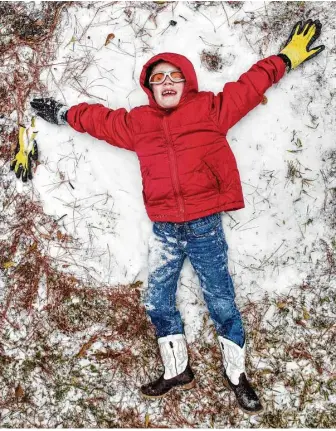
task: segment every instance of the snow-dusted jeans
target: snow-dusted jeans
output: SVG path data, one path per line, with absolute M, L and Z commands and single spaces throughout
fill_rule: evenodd
M 165 222 L 153 222 L 153 233 L 149 241 L 149 269 L 148 288 L 144 301 L 146 309 L 156 330 L 156 336 L 161 337 L 183 333 L 183 325 L 180 314 L 176 307 L 176 294 L 178 278 L 185 258 L 188 257 L 199 278 L 201 286 L 208 309 L 218 334 L 232 341 L 242 347 L 245 339 L 241 317 L 234 300 L 234 287 L 228 269 L 227 246 L 221 222 L 221 217 L 219 213 L 195 220 L 181 223 Z

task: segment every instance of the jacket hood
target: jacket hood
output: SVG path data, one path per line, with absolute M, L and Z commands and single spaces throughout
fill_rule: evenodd
M 191 99 L 198 91 L 198 84 L 196 74 L 194 68 L 192 64 L 185 56 L 175 53 L 162 53 L 156 55 L 149 60 L 143 67 L 140 77 L 140 85 L 147 95 L 149 99 L 149 105 L 154 108 L 165 110 L 167 108 L 163 108 L 158 105 L 155 100 L 153 94 L 148 85 L 149 73 L 152 65 L 160 60 L 163 61 L 168 62 L 179 68 L 185 76 L 186 80 L 184 88 L 179 104 L 180 105 Z

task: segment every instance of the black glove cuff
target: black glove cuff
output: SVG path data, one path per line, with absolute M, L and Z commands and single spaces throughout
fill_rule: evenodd
M 290 60 L 287 55 L 283 54 L 279 53 L 281 54 L 276 55 L 279 57 L 285 62 L 286 66 L 289 69 L 286 71 L 290 71 L 292 69 L 292 65 Z
M 62 112 L 60 116 L 61 119 L 65 122 L 67 122 L 67 116 L 68 110 L 67 110 L 63 112 Z
M 56 124 L 60 125 L 64 125 L 67 124 L 67 113 L 69 109 L 69 107 L 61 104 L 59 104 L 59 108 L 56 114 Z

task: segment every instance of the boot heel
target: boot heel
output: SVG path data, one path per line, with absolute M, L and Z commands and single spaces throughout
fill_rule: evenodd
M 183 390 L 188 390 L 194 388 L 196 384 L 195 381 L 195 379 L 193 380 L 189 383 L 186 384 L 182 386 L 179 386 L 178 389 Z

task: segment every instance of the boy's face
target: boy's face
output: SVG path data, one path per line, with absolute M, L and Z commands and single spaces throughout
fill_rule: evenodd
M 157 103 L 160 107 L 168 109 L 177 106 L 180 101 L 184 88 L 185 82 L 173 82 L 167 74 L 164 81 L 160 84 L 150 84 L 153 92 L 154 98 Z M 162 72 L 179 71 L 180 69 L 170 63 L 166 62 L 161 62 L 155 66 L 151 74 L 151 76 L 158 72 Z

